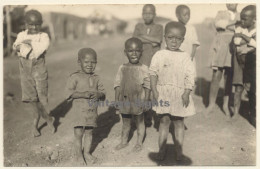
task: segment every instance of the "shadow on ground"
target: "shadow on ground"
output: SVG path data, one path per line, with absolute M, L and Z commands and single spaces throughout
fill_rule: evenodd
M 50 115 L 54 117 L 55 117 L 54 126 L 57 132 L 58 127 L 61 123 L 60 122 L 60 118 L 64 118 L 71 108 L 72 106 L 72 101 L 69 101 L 65 100 L 63 101 L 51 111 Z
M 93 131 L 93 135 L 92 146 L 90 150 L 91 153 L 94 152 L 94 151 L 100 142 L 102 142 L 103 139 L 107 138 L 113 126 L 120 121 L 120 118 L 118 114 L 116 114 L 116 109 L 113 107 L 109 107 L 107 111 L 98 116 L 97 121 L 97 126 Z

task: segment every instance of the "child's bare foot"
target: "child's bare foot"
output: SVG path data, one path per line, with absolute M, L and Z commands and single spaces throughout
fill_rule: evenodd
M 86 166 L 86 164 L 83 158 L 82 157 L 78 157 L 77 159 L 76 157 L 75 163 L 76 161 L 76 166 Z
M 163 161 L 165 159 L 166 151 L 162 151 L 158 153 L 156 157 L 156 160 L 161 161 Z
M 33 137 L 39 137 L 41 135 L 38 129 L 34 128 L 32 132 L 33 132 Z
M 119 150 L 124 148 L 128 146 L 128 143 L 122 144 L 124 143 L 121 143 L 115 147 L 115 150 Z
M 47 122 L 50 129 L 52 133 L 55 133 L 55 129 L 54 124 L 55 118 L 53 117 L 50 118 L 52 119 L 48 122 Z
M 183 158 L 182 154 L 176 154 L 176 161 L 181 161 Z
M 231 118 L 231 113 L 229 107 L 227 105 L 223 105 L 223 110 L 227 118 Z
M 210 105 L 206 108 L 205 113 L 207 115 L 213 112 L 213 110 L 215 106 L 216 105 Z
M 136 152 L 140 152 L 142 149 L 142 145 L 138 144 L 136 144 L 133 149 L 132 151 L 138 153 Z
M 87 153 L 89 154 L 85 154 L 84 156 L 87 163 L 88 164 L 92 164 L 96 163 L 97 159 L 96 157 L 91 155 L 92 154 Z

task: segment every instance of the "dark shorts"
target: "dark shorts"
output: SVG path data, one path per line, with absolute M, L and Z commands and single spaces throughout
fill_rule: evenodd
M 184 118 L 185 117 L 174 116 L 170 114 L 166 113 L 168 114 L 157 114 L 158 120 L 159 120 L 164 117 L 166 116 L 170 116 L 169 117 L 171 121 L 176 120 L 183 120 Z
M 47 69 L 45 65 L 45 60 L 44 58 L 40 58 L 37 60 L 31 60 L 23 58 L 20 58 L 19 63 L 21 81 L 22 97 L 22 101 L 27 102 L 39 101 L 46 105 L 48 101 L 47 97 L 48 93 L 48 74 Z

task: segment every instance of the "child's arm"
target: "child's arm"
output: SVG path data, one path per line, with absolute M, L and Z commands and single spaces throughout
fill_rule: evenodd
M 105 99 L 105 90 L 103 85 L 104 84 L 99 81 L 101 80 L 98 80 L 98 91 L 96 92 L 91 92 L 92 95 L 90 99 L 99 100 L 104 101 Z
M 151 34 L 145 35 L 141 35 L 141 39 L 142 38 L 151 42 L 152 43 L 156 43 L 154 44 L 160 45 L 162 41 L 163 35 L 163 27 L 160 25 L 156 25 L 156 26 L 152 32 L 149 33 Z
M 14 43 L 13 44 L 13 49 L 18 52 L 20 51 L 20 46 L 25 39 L 25 37 L 24 32 L 20 32 L 17 36 L 17 37 Z
M 94 94 L 92 93 L 94 92 L 85 91 L 87 92 L 73 92 L 70 97 L 72 99 L 77 99 L 81 98 L 86 99 L 92 99 Z
M 33 50 L 32 52 L 35 57 L 36 55 L 36 59 L 37 58 L 41 55 L 48 49 L 50 42 L 50 41 L 49 37 L 47 33 L 41 33 L 40 37 L 40 41 L 34 41 L 31 43 Z
M 252 38 L 247 36 L 247 35 L 241 33 L 237 33 L 233 36 L 236 37 L 240 37 L 245 40 L 248 45 L 252 47 L 256 48 L 256 41 L 254 37 L 255 37 L 257 36 L 252 37 Z
M 183 66 L 185 70 L 184 84 L 184 88 L 185 88 L 184 92 L 182 96 L 183 106 L 186 107 L 189 105 L 189 96 L 191 91 L 194 86 L 194 81 L 195 81 L 194 77 L 195 71 L 194 65 L 188 57 L 186 58 L 185 58 L 184 62 L 184 66 Z
M 154 99 L 157 100 L 158 100 L 159 94 L 157 90 L 157 86 L 156 88 L 157 84 L 157 76 L 153 75 L 150 76 L 151 84 L 151 88 L 153 95 Z
M 158 100 L 159 94 L 157 90 L 157 83 L 158 79 L 159 65 L 160 59 L 160 55 L 159 53 L 161 52 L 156 52 L 153 57 L 150 65 L 150 74 L 149 72 L 150 76 L 150 84 L 151 90 L 153 94 L 154 99 Z
M 198 44 L 193 44 L 192 49 L 191 58 L 192 62 L 195 56 L 196 52 L 196 51 L 199 46 Z

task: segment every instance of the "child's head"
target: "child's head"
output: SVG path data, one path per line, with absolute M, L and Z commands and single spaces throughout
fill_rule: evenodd
M 127 40 L 126 39 L 125 46 L 125 51 L 124 49 L 125 54 L 127 57 L 129 61 L 129 63 L 134 64 L 138 64 L 141 56 L 142 54 L 143 49 L 143 45 L 141 40 L 137 38 L 131 38 Z
M 28 33 L 31 34 L 37 34 L 39 32 L 43 21 L 42 20 L 42 16 L 40 12 L 36 10 L 31 10 L 27 12 L 26 11 L 25 18 L 26 26 L 28 30 Z
M 142 13 L 142 16 L 144 20 L 145 24 L 149 25 L 149 24 L 153 23 L 153 20 L 156 15 L 156 13 L 155 6 L 151 4 L 148 4 L 144 5 Z
M 190 10 L 188 6 L 184 5 L 178 5 L 176 8 L 176 16 L 179 22 L 180 22 L 185 25 L 187 24 L 190 18 Z
M 237 4 L 228 4 L 230 3 L 226 4 L 227 9 L 233 12 L 236 12 L 237 10 Z
M 94 50 L 90 48 L 83 48 L 79 50 L 78 55 L 78 62 L 81 67 L 82 71 L 88 74 L 92 74 L 94 71 L 96 66 L 97 60 L 97 55 L 95 51 L 96 50 Z
M 185 26 L 181 23 L 179 22 L 173 21 L 168 23 L 167 23 L 165 27 L 165 39 L 168 51 L 169 50 L 174 51 L 178 50 L 182 43 L 183 42 L 186 31 L 186 30 Z
M 250 5 L 246 6 L 246 7 L 242 9 L 240 16 L 241 22 L 242 27 L 247 28 L 253 27 L 255 25 L 256 17 L 256 6 L 254 5 Z

